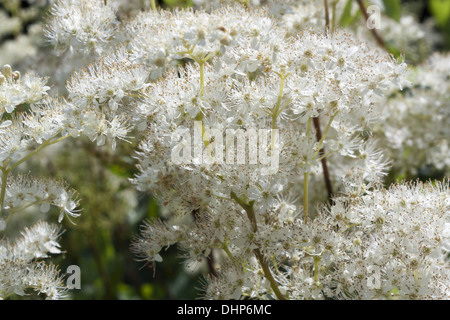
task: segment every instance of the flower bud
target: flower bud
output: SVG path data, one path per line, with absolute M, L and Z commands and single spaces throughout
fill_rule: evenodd
M 12 79 L 17 82 L 18 80 L 19 82 L 20 78 L 21 75 L 19 71 L 14 71 L 12 74 Z
M 10 65 L 6 64 L 4 66 L 0 68 L 0 71 L 6 79 L 11 79 L 12 73 L 12 69 Z

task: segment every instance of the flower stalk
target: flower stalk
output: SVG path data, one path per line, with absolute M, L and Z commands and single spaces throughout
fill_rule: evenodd
M 381 36 L 376 30 L 375 28 L 372 28 L 370 29 L 378 45 L 385 50 L 389 52 L 389 51 L 384 40 Z M 369 19 L 370 18 L 363 0 L 357 0 L 358 6 L 359 4 L 360 9 L 364 16 L 366 21 L 366 23 Z
M 4 202 L 6 191 L 7 182 L 7 178 L 8 172 L 5 167 L 1 167 L 2 177 L 2 181 L 0 195 L 0 210 L 1 208 L 0 214 L 3 210 Z
M 308 209 L 308 200 L 309 202 L 308 195 L 308 189 L 309 171 L 308 171 L 304 173 L 303 196 L 303 203 L 304 215 L 304 219 L 305 225 L 308 221 L 308 214 L 309 216 Z
M 151 0 L 151 7 L 153 11 L 157 11 L 156 2 L 156 0 Z
M 287 300 L 285 296 L 281 292 L 278 286 L 277 282 L 273 276 L 269 266 L 264 256 L 261 252 L 259 248 L 254 249 L 254 253 L 259 262 L 260 265 L 263 270 L 265 276 L 270 283 L 270 285 L 274 293 L 279 300 Z M 257 222 L 253 207 L 255 202 L 254 200 L 247 202 L 237 196 L 235 192 L 231 192 L 231 198 L 235 200 L 246 212 L 252 226 L 252 230 L 255 234 L 258 230 Z

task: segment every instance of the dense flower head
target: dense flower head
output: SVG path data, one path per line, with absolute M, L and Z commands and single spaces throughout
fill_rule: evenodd
M 60 52 L 67 50 L 82 50 L 87 53 L 92 50 L 99 54 L 107 47 L 114 37 L 118 21 L 116 17 L 118 2 L 114 1 L 74 0 L 58 0 L 52 7 L 51 12 L 52 18 L 49 22 L 45 31 L 47 37 L 52 45 Z
M 198 67 L 190 65 L 183 69 L 169 71 L 162 79 L 148 85 L 144 92 L 142 102 L 137 103 L 136 111 L 149 127 L 146 140 L 141 145 L 141 172 L 135 180 L 140 190 L 150 190 L 163 197 L 163 202 L 179 206 L 179 201 L 172 198 L 184 199 L 185 213 L 203 206 L 211 196 L 198 196 L 207 192 L 211 195 L 228 194 L 232 191 L 258 202 L 261 193 L 267 193 L 268 198 L 275 198 L 279 192 L 286 189 L 292 179 L 320 165 L 317 156 L 321 146 L 317 143 L 310 120 L 320 114 L 329 136 L 320 144 L 326 145 L 330 152 L 352 159 L 363 158 L 367 177 L 375 180 L 385 168 L 385 162 L 372 144 L 366 146 L 359 134 L 375 121 L 380 111 L 380 96 L 394 86 L 402 86 L 406 69 L 405 65 L 342 32 L 336 32 L 333 37 L 319 34 L 313 31 L 304 31 L 299 37 L 278 41 L 274 39 L 277 45 L 261 42 L 256 47 L 252 45 L 253 40 L 245 39 L 230 48 L 220 57 L 211 58 L 211 64 L 206 63 Z M 279 129 L 279 141 L 268 149 L 276 147 L 280 150 L 278 167 L 268 176 L 261 163 L 247 163 L 239 165 L 234 146 L 234 137 L 224 137 L 227 131 L 246 131 L 239 140 L 260 129 Z M 212 145 L 200 146 L 202 152 L 230 156 L 232 165 L 220 159 L 206 164 L 192 152 L 192 137 L 199 120 L 206 129 L 218 129 L 222 136 L 213 138 L 225 141 L 223 146 Z M 174 149 L 181 142 L 185 144 L 184 151 L 193 156 L 191 163 L 178 164 L 170 161 Z
M 77 105 L 80 109 L 92 106 L 100 108 L 104 106 L 113 111 L 117 110 L 122 99 L 128 94 L 134 94 L 145 88 L 148 76 L 148 72 L 143 66 L 133 63 L 129 59 L 129 55 L 124 47 L 120 47 L 119 49 L 112 53 L 103 57 L 95 63 L 91 64 L 86 68 L 74 73 L 66 86 L 72 102 Z
M 60 209 L 59 223 L 66 214 L 69 219 L 79 217 L 78 200 L 76 191 L 71 189 L 62 181 L 58 181 L 46 178 L 33 178 L 27 175 L 19 175 L 10 178 L 6 183 L 7 188 L 3 204 L 3 209 L 8 210 L 10 215 L 19 211 L 23 208 L 32 205 L 39 205 L 42 212 L 47 212 L 50 208 L 50 204 Z
M 61 252 L 58 240 L 61 234 L 60 227 L 54 225 L 50 225 L 44 222 L 40 221 L 31 228 L 25 228 L 20 239 L 16 241 L 13 248 L 14 256 L 29 260 L 43 258 L 47 258 L 49 254 L 60 254 Z
M 275 28 L 275 21 L 267 16 L 265 10 L 259 10 L 251 12 L 240 6 L 234 7 L 225 7 L 211 13 L 189 10 L 146 12 L 140 14 L 130 23 L 125 26 L 124 37 L 129 37 L 133 60 L 152 68 L 151 79 L 157 79 L 169 64 L 178 60 L 185 58 L 200 60 L 210 57 L 223 55 L 228 48 L 238 44 L 245 39 L 251 39 L 255 43 L 282 36 L 281 30 Z
M 136 103 L 136 119 L 139 127 L 147 127 L 146 137 L 141 143 L 138 155 L 140 172 L 133 181 L 140 191 L 150 191 L 161 201 L 167 214 L 164 220 L 148 221 L 131 247 L 140 259 L 154 263 L 163 260 L 161 252 L 164 248 L 177 243 L 191 265 L 208 258 L 214 248 L 223 249 L 231 264 L 221 263 L 220 276 L 206 280 L 205 298 L 238 298 L 245 295 L 253 298 L 286 297 L 300 299 L 334 297 L 347 298 L 333 289 L 341 274 L 326 276 L 322 283 L 316 266 L 321 262 L 330 270 L 339 265 L 341 271 L 355 259 L 347 247 L 353 245 L 348 226 L 368 221 L 357 235 L 373 232 L 373 219 L 362 215 L 358 221 L 345 220 L 344 225 L 333 221 L 333 216 L 320 209 L 313 221 L 307 221 L 308 214 L 306 204 L 300 205 L 294 185 L 320 169 L 320 149 L 326 145 L 330 162 L 336 165 L 336 176 L 361 188 L 347 187 L 352 196 L 337 199 L 331 210 L 338 208 L 353 210 L 353 201 L 365 202 L 363 194 L 375 186 L 389 165 L 374 141 L 363 137 L 380 115 L 384 94 L 409 84 L 406 79 L 407 69 L 405 64 L 339 30 L 330 35 L 305 28 L 296 37 L 254 37 L 243 32 L 239 41 L 231 42 L 221 51 L 206 50 L 198 55 L 189 50 L 185 53 L 194 61 L 186 66 L 166 71 L 162 78 L 149 84 L 142 92 L 142 100 Z M 264 170 L 264 165 L 251 158 L 252 133 L 268 128 L 277 131 L 279 136 L 259 134 L 259 152 L 273 155 L 275 150 L 279 151 L 275 170 Z M 273 269 L 275 280 L 268 280 L 266 257 L 273 257 L 279 266 L 290 260 L 287 267 Z M 323 138 L 318 140 L 311 121 L 320 115 L 323 125 Z M 373 293 L 369 287 L 358 288 L 356 296 L 362 298 Z M 239 162 L 239 150 L 249 154 L 246 162 Z M 174 45 L 162 44 L 162 51 L 169 52 Z M 239 270 L 239 264 L 245 264 L 251 275 Z M 278 281 L 281 292 L 273 292 L 273 282 Z M 390 192 L 376 188 L 369 195 Z M 274 24 L 271 29 L 276 36 L 279 27 Z M 383 205 L 383 201 L 377 198 L 373 206 Z M 239 137 L 227 136 L 240 130 Z M 225 11 L 213 11 L 213 17 Z M 224 30 L 230 29 L 222 20 Z M 179 15 L 192 13 L 178 11 Z
M 332 284 L 348 284 L 347 288 L 342 287 L 335 294 L 343 298 L 354 298 L 371 299 L 375 298 L 428 299 L 448 299 L 450 295 L 446 283 L 448 283 L 449 271 L 447 258 L 449 241 L 448 225 L 449 191 L 448 181 L 434 185 L 418 183 L 407 185 L 394 185 L 388 190 L 377 188 L 353 199 L 339 198 L 335 200 L 336 204 L 327 211 L 328 228 L 333 226 L 345 234 L 346 241 L 341 244 L 342 254 L 336 263 L 340 267 L 329 277 L 323 277 L 324 281 L 329 278 Z M 359 277 L 358 274 L 366 274 L 371 272 L 374 277 Z

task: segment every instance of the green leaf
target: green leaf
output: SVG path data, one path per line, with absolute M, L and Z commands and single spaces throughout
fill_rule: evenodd
M 450 0 L 430 0 L 429 3 L 429 8 L 433 16 L 436 20 L 439 26 L 444 27 L 450 19 Z
M 342 27 L 346 27 L 353 24 L 354 23 L 361 17 L 361 12 L 359 9 L 352 17 L 352 10 L 353 0 L 348 0 L 343 12 L 343 13 L 339 21 L 339 25 Z
M 141 287 L 141 295 L 144 300 L 149 300 L 151 299 L 153 295 L 155 290 L 152 284 L 143 284 Z
M 148 204 L 147 211 L 147 217 L 150 218 L 157 218 L 159 215 L 159 208 L 157 200 L 155 198 L 151 197 Z
M 129 172 L 123 167 L 117 164 L 114 164 L 110 166 L 109 169 L 112 173 L 120 177 L 129 177 Z
M 193 6 L 193 2 L 190 0 L 164 0 L 164 4 L 171 8 L 174 7 L 189 7 Z
M 352 6 L 353 0 L 348 0 L 341 17 L 339 22 L 340 26 L 345 27 L 351 24 L 352 20 L 352 14 L 351 16 Z
M 383 0 L 384 5 L 386 10 L 386 14 L 391 18 L 397 21 L 399 21 L 401 16 L 401 4 L 400 0 Z

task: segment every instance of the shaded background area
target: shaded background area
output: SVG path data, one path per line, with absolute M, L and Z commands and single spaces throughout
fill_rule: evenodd
M 137 193 L 128 181 L 136 172 L 133 156 L 136 144 L 119 143 L 117 151 L 113 152 L 106 148 L 100 149 L 87 140 L 71 140 L 36 158 L 22 170 L 38 175 L 60 177 L 67 181 L 71 187 L 78 191 L 82 209 L 82 216 L 75 221 L 76 225 L 65 219 L 63 223 L 62 247 L 67 253 L 53 259 L 54 263 L 60 266 L 63 272 L 71 265 L 78 265 L 81 269 L 81 290 L 71 290 L 71 299 L 191 299 L 196 298 L 199 282 L 208 266 L 199 265 L 193 270 L 187 270 L 182 260 L 178 258 L 176 248 L 168 248 L 164 255 L 164 261 L 158 264 L 155 270 L 141 261 L 136 261 L 130 250 L 130 241 L 137 232 L 143 220 L 158 217 L 161 209 L 155 199 L 150 195 Z M 42 0 L 0 0 L 0 66 L 6 63 L 13 65 L 15 70 L 30 63 L 37 50 L 46 46 L 41 34 L 43 22 L 48 14 L 48 1 Z M 405 0 L 401 4 L 410 12 L 416 15 L 420 22 L 426 24 L 430 18 L 435 18 L 435 31 L 443 37 L 436 50 L 450 50 L 450 0 L 423 1 Z M 390 173 L 386 181 L 386 186 L 399 179 L 414 180 L 442 179 L 445 173 L 428 166 L 418 169 L 418 175 L 399 174 L 394 171 Z M 25 216 L 17 215 L 12 222 L 16 231 L 46 215 L 31 214 Z M 192 6 L 194 2 L 187 0 L 159 0 L 159 5 L 167 8 L 177 6 Z M 133 6 L 129 13 L 149 6 L 148 0 L 130 1 Z M 20 52 L 14 51 L 10 45 L 14 42 L 22 43 Z M 394 17 L 400 15 L 399 9 L 394 7 L 388 13 Z M 50 220 L 55 222 L 58 213 L 49 211 Z M 393 54 L 401 54 L 394 46 L 391 49 Z M 121 19 L 127 19 L 126 14 Z

